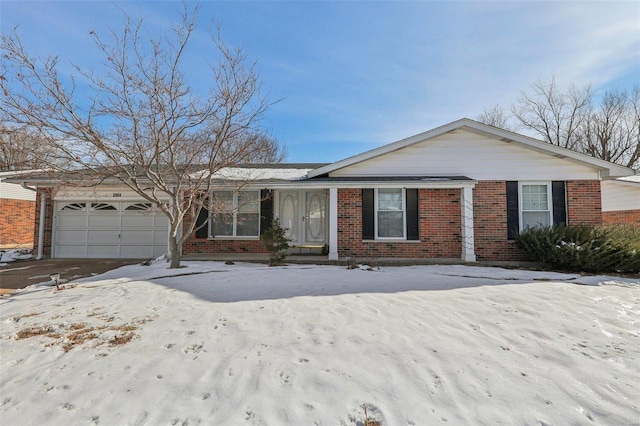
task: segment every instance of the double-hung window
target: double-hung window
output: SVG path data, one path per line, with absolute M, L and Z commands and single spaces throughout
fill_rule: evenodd
M 551 187 L 551 183 L 540 183 L 535 182 L 531 183 L 520 183 L 520 230 L 526 230 L 527 228 L 544 227 L 551 226 L 553 222 L 552 214 L 553 210 L 552 206 Z
M 218 207 L 212 218 L 212 234 L 216 237 L 259 237 L 260 211 L 260 195 L 259 191 L 216 191 L 214 194 L 214 201 L 217 207 Z
M 376 237 L 382 239 L 386 238 L 401 239 L 406 238 L 405 232 L 406 228 L 405 223 L 405 194 L 403 188 L 380 188 L 376 190 Z

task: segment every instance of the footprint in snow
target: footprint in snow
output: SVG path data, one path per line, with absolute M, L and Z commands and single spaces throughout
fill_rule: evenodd
M 149 414 L 145 411 L 142 411 L 136 418 L 136 419 L 133 423 L 134 426 L 139 426 L 143 424 L 144 424 L 145 421 L 148 415 Z
M 63 410 L 70 411 L 76 408 L 75 407 L 73 404 L 69 403 L 64 403 L 60 408 Z

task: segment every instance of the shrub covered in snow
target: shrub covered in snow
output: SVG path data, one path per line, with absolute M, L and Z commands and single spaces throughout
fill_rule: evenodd
M 519 234 L 516 238 L 516 243 L 529 259 L 551 264 L 558 268 L 570 271 L 640 273 L 640 226 L 597 227 L 584 225 L 566 226 L 528 229 Z

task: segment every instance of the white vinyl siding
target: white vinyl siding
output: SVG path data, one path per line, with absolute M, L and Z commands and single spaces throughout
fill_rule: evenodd
M 331 172 L 331 177 L 382 176 L 464 176 L 477 180 L 517 181 L 522 180 L 534 181 L 573 180 L 592 180 L 599 179 L 598 170 L 594 167 L 590 167 L 565 158 L 560 158 L 512 143 L 462 130 L 457 130 L 432 139 L 422 142 Z
M 259 237 L 260 209 L 260 195 L 259 191 L 216 191 L 214 195 L 214 201 L 219 208 L 217 212 L 212 215 L 212 221 L 211 230 L 214 237 Z
M 376 235 L 377 239 L 406 239 L 406 226 L 405 197 L 404 190 L 400 188 L 388 189 L 381 188 L 376 190 L 376 199 L 375 203 L 376 209 L 375 223 Z
M 553 224 L 552 215 L 552 205 L 551 182 L 526 182 L 519 184 L 519 191 L 520 229 L 523 230 L 530 228 L 551 226 Z
M 20 184 L 7 183 L 3 181 L 4 178 L 8 178 L 13 177 L 11 172 L 4 173 L 0 172 L 0 198 L 5 199 L 10 199 L 32 201 L 36 201 L 36 192 L 28 189 L 23 188 Z
M 602 211 L 619 211 L 640 210 L 640 181 L 635 182 L 617 181 L 605 181 L 601 183 L 602 199 Z

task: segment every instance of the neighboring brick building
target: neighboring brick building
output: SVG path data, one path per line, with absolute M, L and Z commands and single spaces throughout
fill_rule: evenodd
M 564 224 L 601 224 L 609 221 L 603 214 L 605 181 L 634 174 L 630 169 L 467 119 L 463 119 L 331 164 L 257 164 L 225 169 L 223 184 L 207 196 L 216 201 L 217 211 L 202 211 L 197 218 L 187 218 L 185 224 L 195 219 L 198 228 L 183 246 L 184 254 L 204 253 L 221 254 L 265 252 L 259 237 L 276 216 L 294 245 L 327 253 L 329 259 L 364 258 L 456 259 L 472 262 L 476 260 L 516 260 L 522 258 L 514 243 L 515 234 L 528 227 Z M 57 257 L 152 257 L 167 250 L 167 219 L 139 195 L 112 184 L 85 191 L 52 191 L 45 204 L 43 243 L 44 253 Z M 25 181 L 38 187 L 42 194 L 57 185 L 35 177 Z M 249 184 L 245 179 L 246 175 L 254 176 Z
M 18 176 L 20 172 L 0 172 L 0 248 L 32 248 L 33 244 L 36 191 L 22 188 L 20 185 L 3 182 L 6 178 L 10 178 Z

